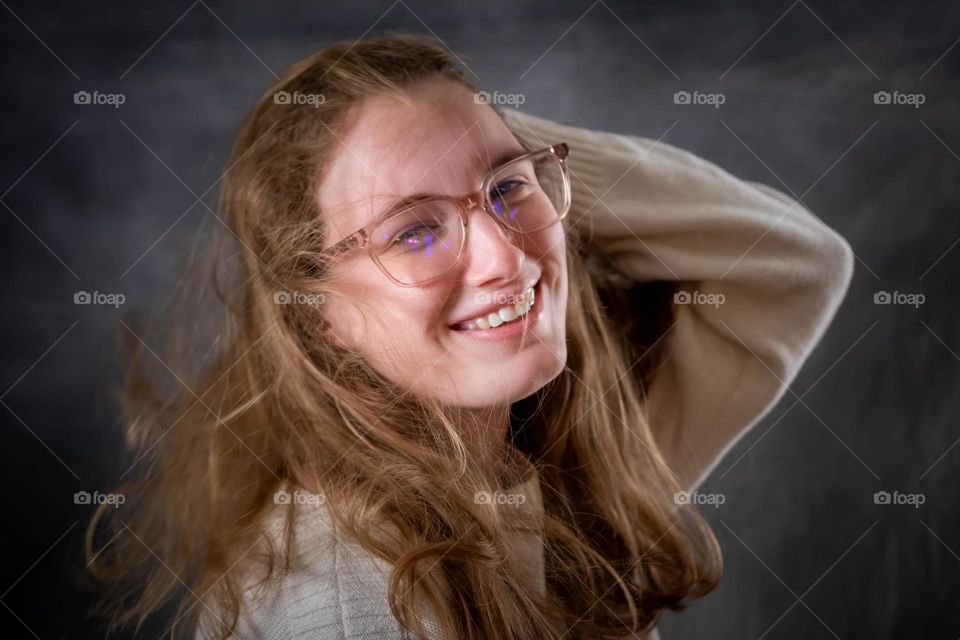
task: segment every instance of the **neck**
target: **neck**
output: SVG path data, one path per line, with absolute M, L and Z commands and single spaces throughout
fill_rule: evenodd
M 472 410 L 465 426 L 465 431 L 469 447 L 476 460 L 486 469 L 494 473 L 494 482 L 503 486 L 509 486 L 519 481 L 518 473 L 524 473 L 526 464 L 519 460 L 520 468 L 516 466 L 519 453 L 509 439 L 510 409 L 509 405 L 504 407 L 496 407 Z
M 481 409 L 471 410 L 471 423 L 467 431 L 471 447 L 477 456 L 489 462 L 495 461 L 503 455 L 506 448 L 509 426 L 509 407 L 490 407 Z

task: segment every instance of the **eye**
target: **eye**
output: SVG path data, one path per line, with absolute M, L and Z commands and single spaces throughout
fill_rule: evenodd
M 397 248 L 409 250 L 418 250 L 424 247 L 430 248 L 437 236 L 436 233 L 436 227 L 425 224 L 418 224 L 408 228 L 396 235 L 390 244 L 390 249 Z
M 491 189 L 489 195 L 490 199 L 495 202 L 499 199 L 503 198 L 522 184 L 520 180 L 513 179 L 497 182 Z

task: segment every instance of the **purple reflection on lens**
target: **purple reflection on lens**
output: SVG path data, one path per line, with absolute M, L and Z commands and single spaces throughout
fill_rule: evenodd
M 431 235 L 426 236 L 424 241 L 426 245 L 426 254 L 428 257 L 431 256 L 431 252 L 433 240 L 433 236 Z
M 509 217 L 512 219 L 516 217 L 517 209 L 512 209 Z

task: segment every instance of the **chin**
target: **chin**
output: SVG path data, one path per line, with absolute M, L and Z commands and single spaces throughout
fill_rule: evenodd
M 468 382 L 469 388 L 463 389 L 457 404 L 467 408 L 477 408 L 488 407 L 500 402 L 511 404 L 534 394 L 552 381 L 563 371 L 566 361 L 566 348 L 564 344 L 557 350 L 552 350 L 543 345 L 536 345 L 529 348 L 513 362 L 490 365 L 493 369 L 488 375 L 475 376 Z

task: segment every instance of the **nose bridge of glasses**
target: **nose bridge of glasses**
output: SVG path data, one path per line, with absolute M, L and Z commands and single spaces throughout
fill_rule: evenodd
M 462 208 L 465 214 L 467 213 L 476 206 L 480 206 L 484 210 L 487 208 L 482 189 L 475 192 L 461 197 L 457 201 Z
M 489 218 L 493 219 L 500 228 L 509 235 L 516 233 L 509 227 L 490 205 L 483 188 L 471 194 L 467 194 L 457 200 L 464 214 L 464 225 L 469 228 L 469 214 L 474 207 L 478 207 L 487 214 Z
M 470 213 L 473 208 L 478 206 L 485 211 L 487 207 L 480 191 L 478 191 L 465 195 L 455 199 L 455 201 L 460 208 L 464 216 L 464 222 L 465 226 L 469 226 L 469 221 Z

